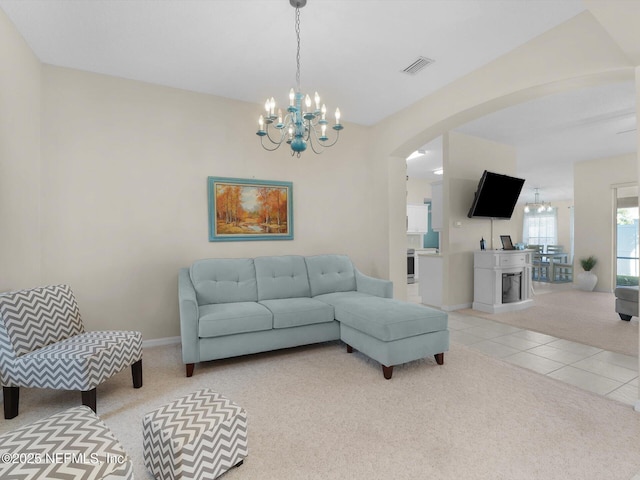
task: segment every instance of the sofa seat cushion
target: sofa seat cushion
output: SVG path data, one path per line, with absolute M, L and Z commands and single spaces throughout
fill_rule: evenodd
M 273 317 L 270 311 L 266 307 L 255 302 L 238 302 L 234 303 L 228 303 L 205 305 L 199 307 L 200 316 L 199 321 L 199 338 L 215 337 L 265 330 L 271 330 L 273 323 Z
M 335 313 L 336 319 L 345 325 L 384 341 L 392 341 L 447 329 L 447 314 L 441 311 L 415 304 L 408 303 L 396 300 L 376 297 L 371 296 L 367 298 L 355 298 L 341 302 L 335 306 Z
M 264 300 L 258 303 L 263 305 L 271 311 L 273 315 L 273 328 L 286 328 L 334 321 L 334 310 L 332 306 L 323 302 L 309 298 L 303 298 L 278 299 Z
M 336 305 L 356 299 L 373 297 L 371 295 L 355 291 L 348 292 L 338 292 L 320 295 L 313 297 L 313 299 L 324 302 L 335 307 Z
M 615 292 L 615 297 L 624 300 L 634 302 L 638 302 L 639 298 L 639 291 L 638 286 L 623 286 L 619 287 L 616 287 Z

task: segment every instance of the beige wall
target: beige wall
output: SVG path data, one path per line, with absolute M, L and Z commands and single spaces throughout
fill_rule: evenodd
M 277 254 L 347 253 L 361 270 L 377 276 L 370 248 L 371 201 L 373 196 L 367 171 L 367 156 L 364 151 L 366 128 L 348 124 L 343 141 L 323 154 L 294 158 L 285 149 L 271 154 L 261 148 L 253 127 L 261 106 L 74 70 L 48 66 L 44 68 L 42 134 L 43 167 L 43 217 L 41 241 L 43 248 L 43 277 L 47 283 L 68 282 L 75 292 L 88 328 L 124 328 L 134 326 L 147 338 L 159 338 L 179 335 L 177 303 L 177 272 L 180 267 L 188 266 L 195 259 L 211 257 L 241 257 Z M 292 181 L 294 196 L 294 241 L 208 242 L 207 204 L 207 176 L 217 176 Z
M 450 131 L 443 138 L 444 164 L 443 204 L 444 208 L 443 230 L 441 234 L 441 252 L 443 256 L 444 283 L 443 308 L 454 309 L 470 306 L 473 300 L 473 252 L 479 250 L 481 237 L 485 239 L 487 248 L 491 248 L 492 228 L 493 222 L 493 249 L 501 248 L 500 235 L 514 235 L 517 230 L 517 222 L 510 220 L 496 220 L 467 217 L 480 179 L 485 169 L 490 171 L 507 175 L 514 175 L 516 166 L 516 153 L 513 147 Z
M 0 10 L 0 240 L 0 291 L 24 288 L 40 281 L 40 181 L 40 109 L 41 65 L 4 13 Z
M 571 233 L 570 229 L 572 212 L 574 205 L 573 200 L 566 200 L 564 201 L 556 201 L 552 202 L 553 206 L 557 209 L 558 233 L 558 244 L 564 247 L 565 251 L 571 252 Z
M 595 291 L 612 292 L 614 287 L 614 271 L 613 264 L 615 255 L 614 246 L 614 226 L 616 217 L 614 213 L 614 185 L 635 182 L 638 177 L 638 161 L 636 153 L 617 157 L 577 163 L 574 167 L 575 234 L 575 254 L 574 271 L 578 274 L 582 271 L 579 259 L 593 255 L 597 258 L 598 262 L 593 271 L 598 277 L 598 281 Z

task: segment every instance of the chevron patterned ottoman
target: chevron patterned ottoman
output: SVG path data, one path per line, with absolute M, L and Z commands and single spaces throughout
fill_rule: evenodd
M 107 426 L 99 419 L 89 407 L 79 406 L 64 411 L 4 434 L 0 435 L 0 479 L 38 480 L 53 479 L 77 480 L 120 479 L 133 480 L 133 466 L 129 457 Z
M 145 465 L 158 480 L 214 479 L 234 466 L 239 466 L 248 454 L 247 441 L 247 417 L 244 409 L 223 396 L 208 389 L 200 390 L 178 399 L 145 415 L 143 422 L 143 448 Z

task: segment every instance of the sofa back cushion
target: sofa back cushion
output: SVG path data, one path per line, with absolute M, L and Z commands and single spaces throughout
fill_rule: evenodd
M 356 290 L 356 284 L 354 267 L 348 256 L 344 255 L 318 255 L 305 258 L 309 278 L 309 282 L 312 296 L 338 292 L 352 291 Z
M 289 298 L 310 297 L 311 294 L 305 260 L 303 256 L 266 256 L 254 258 L 258 292 L 258 300 L 282 299 Z
M 195 289 L 198 305 L 239 302 L 257 301 L 257 288 L 255 270 L 253 259 L 206 259 L 195 261 L 190 268 L 190 277 Z

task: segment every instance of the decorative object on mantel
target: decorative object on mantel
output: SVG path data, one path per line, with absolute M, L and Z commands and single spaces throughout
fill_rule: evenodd
M 208 177 L 209 241 L 277 240 L 293 240 L 293 187 L 291 182 L 219 177 Z
M 300 9 L 306 5 L 307 0 L 289 0 L 291 5 L 296 8 L 295 19 L 296 17 L 295 28 L 297 41 L 296 70 L 296 91 L 292 87 L 289 93 L 289 103 L 285 117 L 280 109 L 276 109 L 276 104 L 273 97 L 267 99 L 265 106 L 266 114 L 259 117 L 259 129 L 256 134 L 260 137 L 263 148 L 270 151 L 277 150 L 284 142 L 291 146 L 291 155 L 299 156 L 310 146 L 312 151 L 317 154 L 321 153 L 326 148 L 333 146 L 338 140 L 340 131 L 344 128 L 340 122 L 341 115 L 338 107 L 335 112 L 335 123 L 331 128 L 336 131 L 335 139 L 330 143 L 325 143 L 330 139 L 326 134 L 328 123 L 326 119 L 326 108 L 325 104 L 320 105 L 320 97 L 316 91 L 314 97 L 315 108 L 313 110 L 310 96 L 302 93 L 300 87 Z M 266 146 L 264 141 L 265 137 L 270 141 Z M 306 109 L 303 110 L 302 100 L 304 99 Z M 276 131 L 270 130 L 271 124 Z M 272 131 L 276 138 L 271 136 Z
M 580 263 L 584 271 L 580 273 L 576 276 L 577 283 L 580 290 L 587 291 L 593 291 L 597 283 L 598 279 L 596 275 L 591 271 L 596 264 L 598 260 L 593 256 L 588 256 L 590 257 L 580 259 Z
M 550 202 L 540 201 L 539 196 L 539 188 L 534 188 L 535 192 L 534 197 L 534 203 L 527 202 L 524 208 L 524 212 L 527 213 L 531 212 L 532 210 L 538 212 L 536 213 L 541 213 L 545 211 L 551 212 L 553 208 Z

